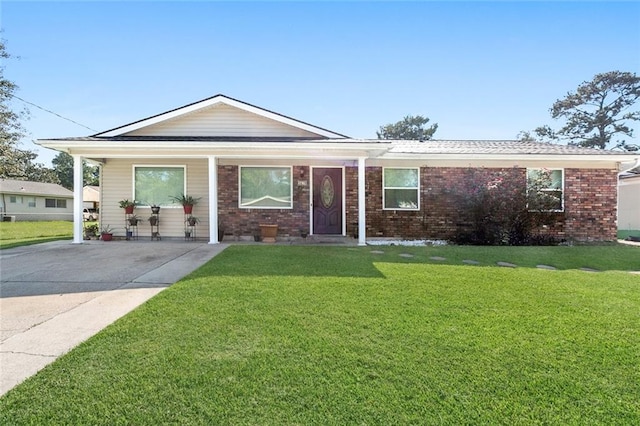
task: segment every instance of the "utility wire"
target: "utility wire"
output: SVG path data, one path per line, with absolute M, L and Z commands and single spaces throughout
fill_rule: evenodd
M 33 103 L 25 100 L 15 95 L 11 94 L 9 95 L 27 104 L 31 105 L 44 111 L 51 114 L 80 126 L 85 128 L 94 132 L 98 131 L 75 121 L 71 119 L 65 117 L 52 111 Z

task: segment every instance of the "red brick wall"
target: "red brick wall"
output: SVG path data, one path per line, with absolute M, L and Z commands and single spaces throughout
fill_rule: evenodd
M 367 236 L 415 239 L 451 239 L 459 228 L 467 225 L 463 212 L 458 212 L 451 189 L 455 182 L 464 178 L 467 168 L 420 168 L 420 211 L 382 210 L 382 167 L 366 167 L 366 178 Z M 615 170 L 603 169 L 565 169 L 565 211 L 561 213 L 548 213 L 552 219 L 551 224 L 540 229 L 541 233 L 554 236 L 558 238 L 585 241 L 603 241 L 614 240 L 616 236 L 616 223 L 617 175 Z M 270 210 L 238 208 L 238 166 L 220 166 L 218 170 L 219 188 L 219 217 L 227 235 L 251 235 L 258 231 L 260 223 L 277 223 L 279 227 L 278 236 L 300 236 L 300 229 L 309 229 L 310 170 L 308 166 L 293 166 L 294 208 Z M 358 225 L 358 180 L 356 167 L 345 167 L 346 225 L 347 235 L 357 235 Z M 307 186 L 300 186 L 299 181 L 307 181 Z M 516 173 L 522 173 L 524 182 L 524 169 L 519 169 Z
M 617 213 L 617 171 L 608 169 L 565 169 L 565 232 L 568 238 L 583 241 L 607 241 L 616 239 L 617 229 L 616 221 Z
M 459 212 L 453 200 L 452 187 L 465 176 L 466 168 L 420 168 L 421 179 L 420 198 L 421 211 L 382 210 L 382 167 L 368 167 L 366 183 L 367 225 L 367 236 L 415 239 L 451 239 L 460 227 L 465 227 L 468 223 L 463 212 Z M 565 169 L 565 211 L 560 213 L 549 212 L 549 224 L 540 227 L 539 233 L 554 236 L 558 238 L 583 241 L 608 241 L 616 239 L 616 222 L 617 174 L 615 170 L 603 169 Z M 355 194 L 354 199 L 351 203 L 347 199 L 347 205 L 353 210 L 352 214 L 356 219 L 347 223 L 352 228 L 357 226 L 357 169 L 351 167 L 347 172 L 347 186 L 348 194 Z M 524 168 L 517 172 L 522 174 L 524 186 Z M 503 171 L 512 169 L 498 169 Z
M 278 236 L 290 236 L 299 237 L 301 229 L 309 230 L 309 198 L 310 190 L 309 185 L 300 186 L 299 182 L 303 181 L 310 182 L 308 166 L 294 166 L 292 171 L 293 185 L 293 209 L 243 209 L 239 208 L 238 166 L 218 166 L 218 172 L 219 222 L 224 229 L 225 235 L 250 236 L 259 233 L 259 224 L 265 223 L 278 224 Z

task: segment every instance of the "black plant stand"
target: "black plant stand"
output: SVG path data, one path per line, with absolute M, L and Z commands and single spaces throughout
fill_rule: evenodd
M 161 240 L 161 237 L 159 231 L 159 211 L 152 211 L 152 213 L 150 219 L 149 218 L 151 229 L 151 240 Z
M 125 212 L 125 222 L 126 240 L 138 240 L 138 221 L 132 222 L 131 219 L 134 215 L 135 214 L 126 214 Z
M 185 214 L 184 217 L 184 225 L 185 223 L 184 231 L 184 235 L 185 241 L 196 241 L 196 223 L 198 223 L 194 221 L 190 222 L 191 217 L 193 216 L 190 214 Z

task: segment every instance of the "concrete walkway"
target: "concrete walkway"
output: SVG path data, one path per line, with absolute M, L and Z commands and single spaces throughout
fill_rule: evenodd
M 88 338 L 208 261 L 227 247 L 226 244 L 213 245 L 177 241 L 145 242 L 141 241 L 111 242 L 92 241 L 76 246 L 66 241 L 35 245 L 0 251 L 0 396 Z

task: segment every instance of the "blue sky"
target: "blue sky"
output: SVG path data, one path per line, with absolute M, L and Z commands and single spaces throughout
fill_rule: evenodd
M 18 96 L 99 131 L 105 130 L 221 93 L 353 137 L 374 138 L 379 127 L 408 115 L 423 114 L 439 124 L 436 139 L 514 139 L 520 130 L 530 130 L 542 124 L 556 125 L 548 111 L 553 102 L 600 72 L 616 70 L 640 73 L 640 2 L 231 2 L 18 2 L 4 0 L 1 5 L 3 35 L 10 53 L 21 58 L 4 62 L 5 76 L 19 85 Z M 33 145 L 30 139 L 88 135 L 95 133 L 30 106 L 31 118 L 24 123 L 29 133 L 23 147 L 39 151 L 39 161 L 48 164 L 56 153 Z

